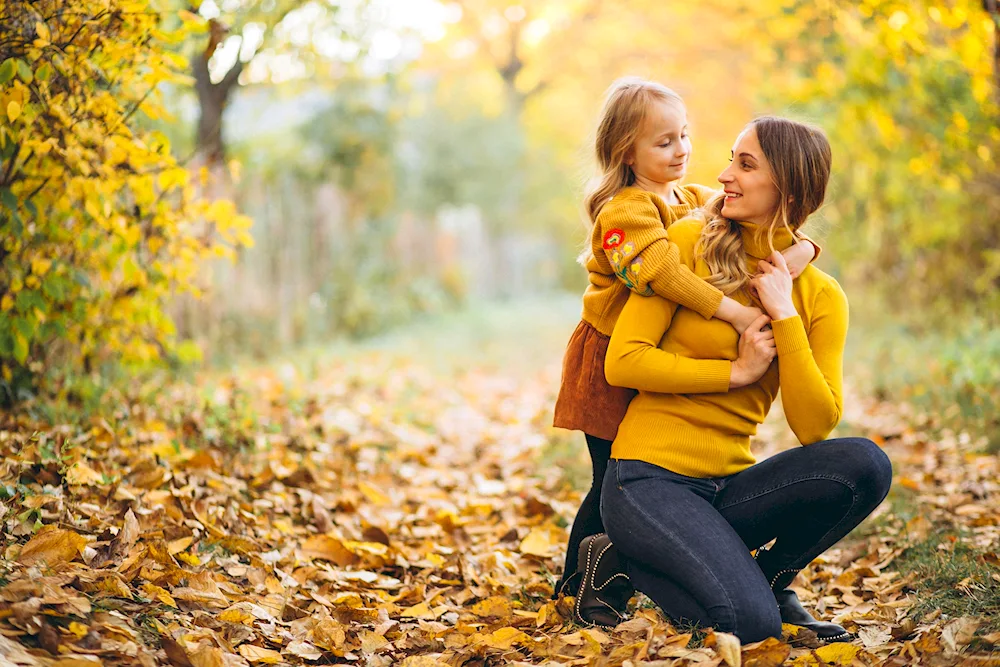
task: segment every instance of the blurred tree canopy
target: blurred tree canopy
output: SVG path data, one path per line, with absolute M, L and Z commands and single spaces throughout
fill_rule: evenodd
M 942 323 L 931 314 L 996 313 L 1000 304 L 1000 182 L 997 167 L 1000 132 L 997 102 L 997 13 L 985 11 L 982 3 L 972 0 L 936 3 L 869 0 L 863 2 L 787 3 L 763 21 L 766 31 L 775 38 L 760 55 L 771 72 L 779 68 L 786 76 L 774 77 L 764 100 L 776 107 L 786 106 L 819 120 L 830 134 L 835 152 L 834 186 L 825 215 L 841 229 L 830 237 L 838 258 L 858 286 L 869 285 L 898 313 L 937 329 Z

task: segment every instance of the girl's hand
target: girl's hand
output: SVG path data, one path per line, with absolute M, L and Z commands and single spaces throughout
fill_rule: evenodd
M 767 312 L 773 320 L 780 320 L 797 315 L 791 296 L 792 292 L 792 278 L 782 253 L 775 252 L 766 260 L 760 260 L 757 267 L 758 272 L 750 281 L 752 287 Z
M 753 383 L 760 379 L 766 372 L 776 355 L 776 348 L 773 331 L 769 328 L 765 329 L 771 319 L 766 315 L 760 315 L 746 330 L 740 337 L 738 351 L 738 357 L 731 366 L 730 389 L 742 387 Z
M 805 241 L 794 244 L 781 253 L 787 264 L 790 275 L 794 279 L 800 276 L 807 266 L 811 263 L 815 256 L 815 247 L 811 242 Z

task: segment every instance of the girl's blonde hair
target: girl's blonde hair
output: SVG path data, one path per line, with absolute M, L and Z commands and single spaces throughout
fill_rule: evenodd
M 832 156 L 831 147 L 823 130 L 816 126 L 779 117 L 765 116 L 756 119 L 747 125 L 744 131 L 755 131 L 779 194 L 778 204 L 768 224 L 761 227 L 773 252 L 773 236 L 779 228 L 786 228 L 796 240 L 803 238 L 798 230 L 809 216 L 823 204 L 831 170 Z M 727 295 L 745 289 L 751 277 L 747 269 L 741 228 L 737 221 L 724 217 L 721 212 L 724 202 L 725 193 L 718 193 L 705 206 L 706 222 L 699 241 L 699 253 L 705 260 L 712 274 L 706 280 Z
M 625 77 L 615 81 L 607 90 L 595 138 L 595 154 L 600 173 L 587 187 L 584 200 L 585 208 L 591 228 L 605 204 L 619 191 L 635 182 L 635 174 L 626 161 L 636 141 L 651 104 L 655 101 L 671 103 L 684 108 L 683 100 L 678 94 L 663 85 L 636 77 Z M 592 251 L 589 240 L 579 259 L 583 264 L 590 258 Z

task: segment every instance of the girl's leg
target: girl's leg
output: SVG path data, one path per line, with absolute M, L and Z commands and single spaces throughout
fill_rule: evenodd
M 641 461 L 615 460 L 610 462 L 602 492 L 602 515 L 610 537 L 626 562 L 626 569 L 634 585 L 651 598 L 674 620 L 689 620 L 735 634 L 745 643 L 781 636 L 781 624 L 776 603 L 767 582 L 743 541 L 712 504 L 721 487 L 715 480 L 689 478 Z
M 608 466 L 612 442 L 589 435 L 585 435 L 592 464 L 593 477 L 591 487 L 581 504 L 573 522 L 567 546 L 566 558 L 562 576 L 554 589 L 557 596 L 561 591 L 568 595 L 575 595 L 580 579 L 573 575 L 577 574 L 579 546 L 584 538 L 604 531 L 600 513 L 601 486 Z
M 891 463 L 885 453 L 871 441 L 861 438 L 844 438 L 824 441 L 782 452 L 722 481 L 723 487 L 715 502 L 715 507 L 750 549 L 755 549 L 777 537 L 772 548 L 758 555 L 758 563 L 768 582 L 780 591 L 794 578 L 794 574 L 845 536 L 876 508 L 888 493 L 892 475 Z

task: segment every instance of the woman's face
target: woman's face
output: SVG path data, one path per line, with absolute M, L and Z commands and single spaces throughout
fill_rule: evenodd
M 726 217 L 734 220 L 763 224 L 768 223 L 777 207 L 779 200 L 779 193 L 774 181 L 770 165 L 764 156 L 754 128 L 750 127 L 740 134 L 732 150 L 731 164 L 719 175 L 718 180 L 723 186 L 726 195 L 721 213 Z
M 640 182 L 662 184 L 678 180 L 684 176 L 691 151 L 690 139 L 688 135 L 686 113 L 681 105 L 659 101 L 652 103 L 633 147 L 625 162 L 631 167 Z

